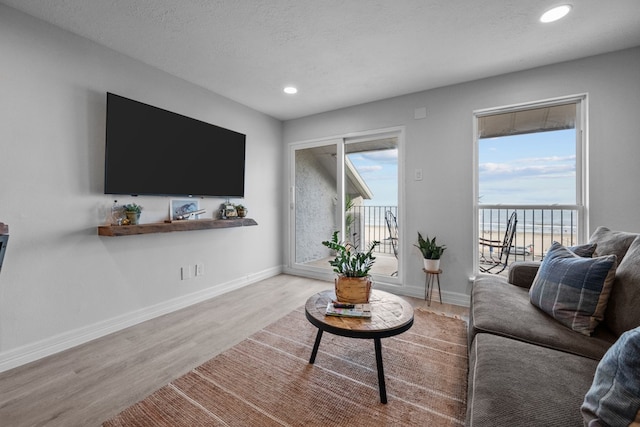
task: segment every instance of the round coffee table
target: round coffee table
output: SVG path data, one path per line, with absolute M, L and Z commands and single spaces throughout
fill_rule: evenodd
M 318 330 L 315 342 L 309 362 L 313 364 L 315 360 L 322 336 L 324 331 L 337 335 L 351 338 L 368 339 L 374 340 L 380 397 L 381 403 L 387 403 L 386 389 L 381 349 L 381 338 L 398 335 L 410 329 L 414 322 L 413 309 L 410 303 L 399 297 L 387 292 L 378 290 L 372 290 L 370 299 L 371 309 L 371 318 L 341 317 L 324 315 L 329 302 L 336 299 L 334 290 L 327 290 L 314 295 L 307 300 L 305 307 L 305 316 Z

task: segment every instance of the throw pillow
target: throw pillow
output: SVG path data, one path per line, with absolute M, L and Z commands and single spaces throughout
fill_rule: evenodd
M 590 238 L 589 243 L 597 243 L 598 247 L 594 256 L 600 256 L 614 254 L 617 256 L 617 261 L 620 263 L 626 255 L 625 255 L 629 247 L 638 235 L 638 233 L 634 233 L 618 231 L 613 231 L 605 227 L 598 227 Z
M 597 243 L 587 243 L 589 244 L 571 246 L 567 248 L 580 257 L 584 257 L 591 258 L 595 252 L 597 247 Z
M 598 365 L 591 388 L 586 395 L 581 410 L 585 424 L 591 426 L 634 426 L 640 424 L 640 327 L 624 333 L 607 352 Z
M 557 242 L 553 242 L 540 266 L 537 274 L 530 289 L 530 299 L 533 304 L 566 326 L 585 335 L 591 335 L 598 323 L 602 321 L 615 276 L 615 272 L 617 264 L 615 255 L 593 258 L 580 257 L 567 248 Z
M 619 336 L 626 331 L 640 326 L 640 309 L 639 305 L 640 297 L 640 236 L 638 236 L 629 247 L 627 252 L 623 259 L 618 258 L 619 262 L 616 272 L 616 277 L 607 306 L 604 322 L 607 328 L 617 336 Z

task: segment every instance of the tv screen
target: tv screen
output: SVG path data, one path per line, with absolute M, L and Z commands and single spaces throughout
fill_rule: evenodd
M 245 153 L 246 135 L 107 92 L 105 175 L 105 194 L 189 196 L 244 197 Z

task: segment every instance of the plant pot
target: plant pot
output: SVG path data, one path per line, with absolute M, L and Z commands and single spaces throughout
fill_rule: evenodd
M 247 209 L 237 209 L 237 213 L 238 217 L 242 218 L 246 217 L 247 213 Z
M 335 292 L 337 300 L 340 302 L 356 304 L 363 303 L 368 303 L 370 296 L 372 283 L 370 277 L 347 277 L 340 275 L 335 280 Z
M 131 212 L 127 211 L 126 214 L 128 220 L 131 225 L 136 225 L 139 223 L 139 219 L 141 214 L 140 212 Z
M 424 269 L 428 271 L 434 272 L 438 272 L 440 268 L 440 259 L 424 259 Z

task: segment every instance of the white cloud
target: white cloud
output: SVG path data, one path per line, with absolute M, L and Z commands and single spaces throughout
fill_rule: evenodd
M 566 176 L 575 176 L 575 156 L 552 156 L 548 157 L 528 158 L 516 159 L 508 163 L 492 162 L 483 163 L 479 165 L 479 172 L 482 179 L 495 179 L 508 180 L 520 178 L 530 178 L 543 179 L 551 177 Z
M 380 165 L 369 165 L 367 166 L 362 166 L 358 167 L 358 171 L 362 174 L 363 174 L 381 171 L 384 168 Z
M 392 149 L 388 150 L 382 150 L 378 151 L 362 152 L 358 155 L 364 160 L 372 161 L 376 162 L 393 163 L 397 163 L 398 155 L 398 149 Z

